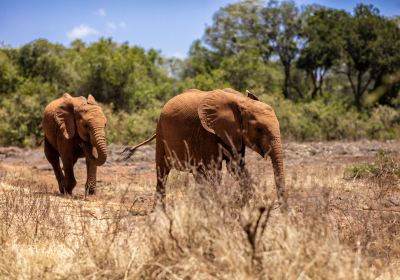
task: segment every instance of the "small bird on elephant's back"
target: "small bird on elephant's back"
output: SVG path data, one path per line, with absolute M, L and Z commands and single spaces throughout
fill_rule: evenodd
M 85 194 L 95 194 L 97 166 L 104 164 L 107 158 L 107 150 L 105 133 L 106 119 L 101 108 L 97 103 L 92 95 L 89 95 L 87 99 L 83 96 L 77 97 L 73 97 L 66 92 L 62 97 L 53 101 L 46 106 L 43 117 L 42 125 L 44 132 L 44 152 L 47 159 L 52 166 L 59 186 L 59 191 L 63 194 L 71 194 L 76 184 L 73 169 L 74 164 L 77 162 L 78 158 L 85 157 L 87 170 L 87 179 L 85 187 Z M 61 170 L 60 161 L 60 157 L 63 167 Z
M 226 161 L 227 171 L 237 178 L 243 190 L 245 200 L 251 196 L 251 185 L 244 160 L 246 146 L 258 153 L 264 158 L 270 157 L 272 161 L 277 194 L 282 210 L 287 208 L 287 197 L 285 189 L 283 159 L 279 122 L 272 108 L 250 93 L 246 96 L 235 90 L 228 88 L 221 90 L 215 90 L 206 92 L 195 89 L 188 90 L 170 99 L 162 109 L 157 126 L 156 133 L 149 139 L 135 146 L 124 150 L 125 158 L 129 158 L 137 148 L 156 138 L 157 200 L 165 209 L 165 182 L 171 168 L 190 171 L 198 181 L 209 178 L 221 180 L 220 172 L 222 168 L 222 162 Z

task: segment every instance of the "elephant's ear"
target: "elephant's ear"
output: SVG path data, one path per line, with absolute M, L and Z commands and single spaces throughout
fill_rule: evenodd
M 198 107 L 198 113 L 202 125 L 207 131 L 216 135 L 226 144 L 236 149 L 236 151 L 240 151 L 242 147 L 243 143 L 241 127 L 241 116 L 239 108 L 232 93 L 228 93 L 218 90 L 208 94 L 203 98 Z
M 72 101 L 72 97 L 67 93 L 66 93 L 62 96 L 63 101 L 60 106 L 56 109 L 55 115 L 55 119 L 61 131 L 66 139 L 70 139 L 74 137 L 75 133 L 75 129 L 74 110 Z
M 88 104 L 94 105 L 98 105 L 94 97 L 90 94 L 89 95 L 87 100 Z

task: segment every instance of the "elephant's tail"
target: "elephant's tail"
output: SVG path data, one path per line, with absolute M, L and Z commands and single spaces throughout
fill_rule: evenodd
M 121 156 L 120 160 L 126 160 L 130 158 L 133 155 L 137 148 L 141 147 L 141 146 L 146 144 L 150 142 L 154 139 L 156 138 L 156 133 L 153 135 L 148 139 L 132 147 L 126 147 L 123 151 L 119 153 Z

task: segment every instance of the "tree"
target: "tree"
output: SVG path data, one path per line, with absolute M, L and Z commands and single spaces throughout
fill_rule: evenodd
M 48 82 L 58 84 L 61 88 L 66 89 L 71 81 L 70 73 L 67 70 L 67 62 L 64 58 L 67 50 L 60 44 L 53 44 L 44 39 L 39 39 L 23 46 L 19 51 L 18 63 L 21 70 L 22 75 L 27 78 L 38 78 L 44 82 Z
M 379 37 L 380 42 L 379 43 L 387 55 L 381 58 L 379 69 L 375 69 L 378 73 L 372 88 L 372 93 L 369 97 L 370 103 L 378 102 L 385 105 L 398 106 L 400 105 L 400 52 L 399 53 L 400 45 L 400 22 L 399 18 L 390 20 L 386 20 Z
M 348 20 L 349 15 L 344 11 L 326 8 L 324 7 L 320 7 L 310 13 L 312 14 L 306 18 L 304 27 L 301 34 L 305 41 L 305 45 L 300 52 L 300 56 L 297 62 L 297 67 L 305 70 L 310 77 L 312 82 L 312 88 L 311 97 L 314 99 L 318 94 L 322 95 L 322 88 L 325 76 L 332 66 L 339 64 L 344 45 L 342 25 L 338 23 Z
M 400 34 L 399 28 L 390 21 L 379 14 L 379 10 L 371 5 L 358 4 L 354 11 L 354 16 L 344 23 L 345 29 L 343 35 L 345 41 L 344 50 L 344 54 L 345 68 L 343 72 L 348 78 L 354 97 L 355 104 L 358 110 L 362 110 L 364 94 L 370 89 L 373 82 L 378 80 L 385 75 L 393 71 L 399 64 Z
M 242 51 L 256 50 L 263 60 L 265 62 L 267 62 L 271 55 L 271 49 L 269 43 L 269 37 L 267 31 L 262 24 L 261 11 L 262 13 L 262 2 L 257 0 L 249 0 L 229 5 L 216 12 L 213 18 L 213 25 L 205 29 L 204 41 L 212 47 L 222 57 L 229 56 Z
M 19 75 L 18 70 L 16 66 L 10 58 L 6 50 L 0 49 L 0 94 L 13 92 L 17 87 L 19 80 Z
M 183 78 L 189 77 L 193 78 L 197 75 L 206 73 L 209 74 L 211 73 L 213 69 L 217 68 L 220 61 L 217 62 L 217 60 L 221 60 L 217 57 L 217 53 L 213 52 L 204 46 L 202 44 L 200 40 L 195 40 L 192 44 L 189 51 L 189 57 L 186 59 L 183 74 Z
M 262 2 L 255 0 L 248 0 L 226 6 L 217 11 L 213 18 L 213 24 L 206 29 L 203 39 L 211 48 L 211 50 L 201 45 L 201 41 L 195 41 L 189 53 L 188 66 L 186 73 L 190 73 L 196 83 L 201 85 L 205 89 L 212 85 L 225 84 L 232 86 L 239 90 L 243 90 L 254 86 L 254 76 L 261 73 L 259 72 L 262 63 L 267 63 L 271 55 L 271 49 L 268 43 L 268 35 L 261 24 L 261 19 L 260 14 L 262 10 Z M 224 81 L 217 81 L 222 78 Z
M 265 64 L 259 61 L 260 57 L 256 50 L 252 51 L 241 51 L 234 55 L 230 56 L 224 58 L 221 64 L 221 68 L 225 70 L 225 78 L 231 85 L 231 86 L 240 91 L 245 92 L 246 89 L 253 89 L 261 84 L 262 84 L 262 78 L 264 77 L 259 78 L 258 76 L 263 74 L 263 65 Z
M 146 52 L 143 48 L 137 47 L 131 47 L 126 43 L 119 45 L 111 40 L 102 38 L 97 42 L 92 44 L 86 48 L 83 54 L 80 69 L 82 81 L 77 93 L 86 95 L 90 93 L 98 100 L 105 103 L 113 103 L 117 109 L 123 109 L 127 110 L 140 108 L 151 105 L 155 98 L 163 98 L 162 94 L 167 94 L 168 89 L 161 86 L 168 81 L 167 73 L 161 66 L 163 62 L 159 52 L 152 49 Z
M 302 39 L 300 35 L 302 30 L 302 23 L 304 15 L 293 1 L 284 1 L 279 3 L 276 1 L 270 1 L 267 7 L 264 8 L 262 12 L 264 29 L 269 32 L 270 43 L 273 51 L 277 54 L 282 65 L 283 66 L 284 74 L 283 95 L 287 98 L 294 98 L 295 94 L 293 93 L 293 89 L 296 90 L 297 95 L 304 96 L 292 83 L 291 78 L 291 71 L 293 64 L 299 53 L 300 46 Z

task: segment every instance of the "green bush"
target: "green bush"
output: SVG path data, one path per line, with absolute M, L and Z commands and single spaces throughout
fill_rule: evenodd
M 183 91 L 186 89 L 195 88 L 207 91 L 212 90 L 218 88 L 223 88 L 230 87 L 230 86 L 229 82 L 225 81 L 223 77 L 224 77 L 225 73 L 222 69 L 218 69 L 216 70 L 211 71 L 211 73 L 206 73 L 197 75 L 193 78 L 187 78 L 183 81 L 180 84 L 180 90 Z
M 311 97 L 310 93 L 311 87 L 309 74 L 293 65 L 291 72 L 292 96 L 286 100 L 282 96 L 285 75 L 280 60 L 270 59 L 273 54 L 248 40 L 235 51 L 222 54 L 216 50 L 205 48 L 199 40 L 192 45 L 188 59 L 166 59 L 156 50 L 116 43 L 110 38 L 102 39 L 87 45 L 82 40 L 75 40 L 70 47 L 51 43 L 44 39 L 38 39 L 19 48 L 0 48 L 0 145 L 31 146 L 42 139 L 41 125 L 42 113 L 45 106 L 66 91 L 74 95 L 92 95 L 105 106 L 105 111 L 109 121 L 108 136 L 109 143 L 135 143 L 153 134 L 162 105 L 173 96 L 190 88 L 197 88 L 203 90 L 231 87 L 243 92 L 247 89 L 260 96 L 262 100 L 273 106 L 279 119 L 283 137 L 288 140 L 309 141 L 371 138 L 369 139 L 400 139 L 400 113 L 397 107 L 399 83 L 395 74 L 386 86 L 390 91 L 390 102 L 382 102 L 391 106 L 362 107 L 359 111 L 355 109 L 349 84 L 343 81 L 343 77 L 329 73 L 320 96 Z M 234 43 L 228 35 L 227 42 Z
M 18 84 L 19 80 L 18 72 L 17 68 L 14 64 L 13 65 L 11 60 L 5 51 L 0 49 L 0 95 L 14 91 Z
M 400 166 L 399 159 L 382 151 L 380 151 L 372 163 L 359 164 L 355 165 L 351 165 L 346 168 L 344 172 L 344 177 L 347 179 L 370 179 L 375 178 L 382 179 L 386 179 L 390 178 L 395 180 L 400 179 Z
M 323 99 L 319 99 L 309 102 L 294 102 L 275 95 L 258 93 L 261 99 L 273 107 L 279 119 L 282 135 L 285 140 L 314 141 L 350 139 L 354 140 L 366 138 L 373 139 L 400 139 L 400 113 L 392 108 L 384 106 L 377 107 L 370 112 L 358 112 L 352 107 L 348 108 L 345 104 L 337 102 L 327 102 Z M 33 146 L 42 139 L 41 122 L 44 107 L 52 100 L 58 97 L 61 93 L 57 87 L 48 83 L 41 83 L 36 80 L 28 79 L 13 93 L 5 96 L 0 102 L 0 120 L 0 145 Z M 153 100 L 153 106 L 145 108 L 129 113 L 125 111 L 118 111 L 111 105 L 102 105 L 108 120 L 107 137 L 109 143 L 130 144 L 137 143 L 151 136 L 155 131 L 160 111 L 164 102 Z
M 57 87 L 48 83 L 42 83 L 29 79 L 24 82 L 15 93 L 5 96 L 0 102 L 0 119 L 2 120 L 0 123 L 0 145 L 32 146 L 42 139 L 42 131 L 41 124 L 44 107 L 57 96 L 58 91 Z
M 284 138 L 292 140 L 308 141 L 315 140 L 338 140 L 345 139 L 354 140 L 366 138 L 373 139 L 400 139 L 400 112 L 390 107 L 384 106 L 380 106 L 373 109 L 371 113 L 365 112 L 359 112 L 353 107 L 349 107 L 347 104 L 336 101 L 328 102 L 321 98 L 308 102 L 295 102 L 281 98 L 277 95 L 265 94 L 261 94 L 261 99 L 274 108 L 280 122 L 281 131 Z
M 368 125 L 366 128 L 366 132 L 369 138 L 378 139 L 400 139 L 400 111 L 390 107 L 386 106 L 378 106 L 372 110 L 371 116 L 368 120 Z
M 141 110 L 134 113 L 128 113 L 123 111 L 113 112 L 110 106 L 104 106 L 103 110 L 107 118 L 107 127 L 106 131 L 108 143 L 127 144 L 131 145 L 142 141 L 153 135 L 156 131 L 156 126 L 160 111 L 160 106 L 156 108 L 146 109 Z

